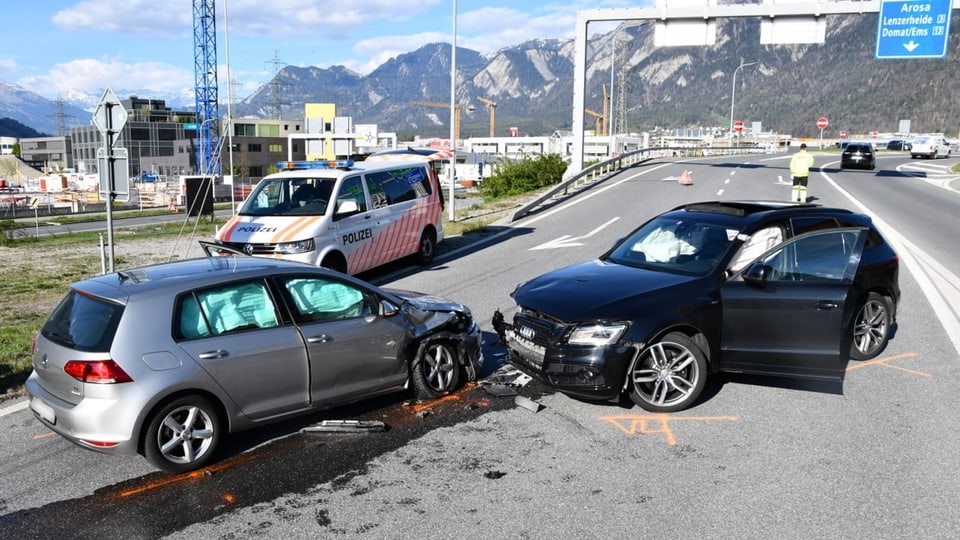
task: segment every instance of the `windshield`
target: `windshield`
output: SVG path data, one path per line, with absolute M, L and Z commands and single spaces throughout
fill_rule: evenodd
M 257 216 L 310 215 L 325 215 L 328 206 L 328 202 L 336 180 L 331 178 L 264 178 L 257 186 L 238 211 L 240 215 Z
M 620 243 L 604 259 L 624 265 L 654 270 L 695 275 L 705 275 L 713 269 L 728 250 L 738 231 L 722 225 L 672 217 L 661 216 L 646 224 Z

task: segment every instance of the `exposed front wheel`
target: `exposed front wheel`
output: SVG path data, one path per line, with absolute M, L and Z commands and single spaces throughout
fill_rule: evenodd
M 670 333 L 650 345 L 642 351 L 632 365 L 628 373 L 629 397 L 643 409 L 652 412 L 672 412 L 684 409 L 692 405 L 699 396 L 704 388 L 707 375 L 707 368 L 705 356 L 698 346 L 686 335 L 679 333 Z
M 181 473 L 200 468 L 210 461 L 219 443 L 221 424 L 218 410 L 208 399 L 198 396 L 187 396 L 175 400 L 158 410 L 152 418 L 144 435 L 143 447 L 145 456 L 149 462 L 159 469 L 174 473 Z
M 416 397 L 423 399 L 433 399 L 452 392 L 459 386 L 462 368 L 459 364 L 455 344 L 445 340 L 437 340 L 421 344 L 417 352 L 417 356 L 412 375 L 412 381 Z
M 857 360 L 867 360 L 876 357 L 886 346 L 889 339 L 890 330 L 893 320 L 893 307 L 887 298 L 875 292 L 871 292 L 858 310 L 854 318 L 852 326 L 853 336 L 850 353 L 851 358 Z

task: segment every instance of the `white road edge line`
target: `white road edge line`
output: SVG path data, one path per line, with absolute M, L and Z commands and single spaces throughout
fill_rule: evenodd
M 25 409 L 29 407 L 29 400 L 24 400 L 13 405 L 1 408 L 0 409 L 0 417 L 3 417 Z
M 892 227 L 873 213 L 864 205 L 836 183 L 829 175 L 821 171 L 820 173 L 835 189 L 849 200 L 862 212 L 870 216 L 888 239 L 894 245 L 898 255 L 911 274 L 918 283 L 958 354 L 960 357 L 960 319 L 955 314 L 945 299 L 946 293 L 942 293 L 934 283 L 927 269 L 936 270 L 946 283 L 956 285 L 960 280 L 921 249 L 907 240 Z M 918 258 L 926 262 L 921 262 Z

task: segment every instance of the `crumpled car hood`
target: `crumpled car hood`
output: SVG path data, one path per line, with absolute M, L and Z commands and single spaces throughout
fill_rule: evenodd
M 407 313 L 410 320 L 416 325 L 411 329 L 414 336 L 419 336 L 432 331 L 463 316 L 468 320 L 472 318 L 471 310 L 465 305 L 439 297 L 414 291 L 391 289 L 385 289 L 404 300 L 403 310 Z

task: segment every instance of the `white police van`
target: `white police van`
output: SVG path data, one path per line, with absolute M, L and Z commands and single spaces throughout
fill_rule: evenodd
M 420 264 L 431 264 L 437 244 L 443 240 L 442 218 L 443 200 L 438 179 L 428 162 L 397 161 L 363 162 L 342 160 L 279 162 L 280 172 L 266 176 L 257 185 L 232 218 L 216 233 L 216 243 L 256 256 L 275 257 L 300 261 L 350 274 L 355 274 L 413 254 Z

